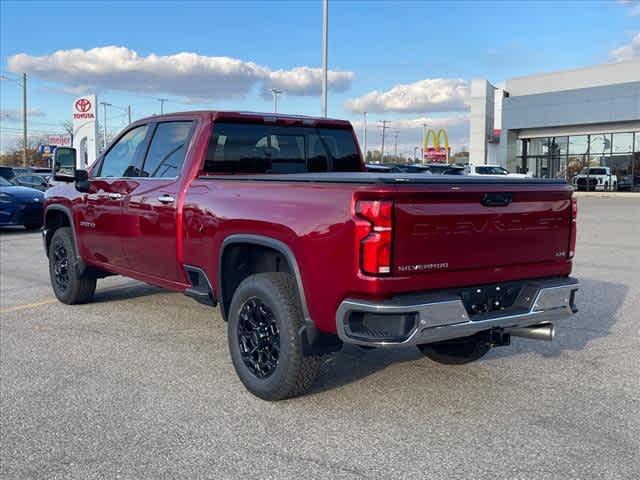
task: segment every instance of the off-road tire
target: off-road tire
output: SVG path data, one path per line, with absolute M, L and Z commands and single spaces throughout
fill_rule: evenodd
M 61 227 L 55 231 L 51 240 L 49 247 L 49 269 L 51 284 L 56 298 L 63 303 L 71 305 L 74 304 L 86 303 L 92 300 L 95 290 L 97 281 L 95 276 L 85 273 L 79 276 L 77 266 L 77 253 L 75 249 L 73 238 L 73 233 L 69 227 Z M 57 277 L 63 267 L 67 274 L 67 282 L 63 285 Z M 66 266 L 62 265 L 61 257 L 66 258 Z
M 419 350 L 428 358 L 438 363 L 450 365 L 460 365 L 472 362 L 477 360 L 484 356 L 491 348 L 490 344 L 475 336 L 470 336 L 452 340 L 428 344 L 418 345 Z
M 303 394 L 310 388 L 316 377 L 321 361 L 321 356 L 305 356 L 299 331 L 303 323 L 303 317 L 295 282 L 292 276 L 286 273 L 272 272 L 251 275 L 241 282 L 234 293 L 229 310 L 228 319 L 228 342 L 230 354 L 236 372 L 243 384 L 251 393 L 264 400 L 275 401 Z M 275 369 L 267 377 L 260 377 L 251 370 L 243 358 L 241 350 L 239 325 L 241 312 L 247 303 L 257 299 L 269 308 L 277 326 L 279 334 L 279 353 Z

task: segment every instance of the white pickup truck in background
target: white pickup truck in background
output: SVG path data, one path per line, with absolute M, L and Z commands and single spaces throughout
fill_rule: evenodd
M 584 190 L 595 191 L 599 190 L 604 191 L 616 191 L 618 186 L 617 176 L 611 173 L 610 167 L 590 167 L 588 168 L 584 168 L 578 175 L 574 177 L 573 182 L 578 191 L 586 191 Z

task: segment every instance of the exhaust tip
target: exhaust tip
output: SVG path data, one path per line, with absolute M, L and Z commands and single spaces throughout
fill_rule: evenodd
M 513 336 L 532 339 L 536 340 L 551 341 L 555 338 L 555 328 L 553 324 L 549 323 L 545 323 L 526 327 L 521 327 L 509 329 L 508 332 Z

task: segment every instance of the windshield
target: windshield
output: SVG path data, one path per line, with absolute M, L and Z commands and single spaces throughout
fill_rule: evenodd
M 362 170 L 360 155 L 351 130 L 347 129 L 307 127 L 286 127 L 275 125 L 221 122 L 216 122 L 213 128 L 213 134 L 210 142 L 204 167 L 204 172 L 217 173 L 272 173 L 276 174 L 318 172 L 345 172 Z
M 3 177 L 0 177 L 0 186 L 14 186 L 14 184 L 7 180 Z

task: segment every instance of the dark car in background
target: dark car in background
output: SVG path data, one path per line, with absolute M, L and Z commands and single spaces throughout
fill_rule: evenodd
M 37 229 L 41 227 L 43 219 L 43 205 L 44 195 L 41 191 L 34 189 L 17 185 L 0 176 L 0 226 L 9 226 L 22 225 L 29 230 Z
M 412 164 L 390 163 L 377 164 L 373 163 L 367 163 L 366 166 L 367 171 L 371 172 L 386 173 L 430 173 L 430 170 L 428 166 L 421 164 Z
M 618 191 L 632 191 L 636 188 L 640 187 L 640 175 L 636 175 L 635 177 L 631 175 L 626 175 L 619 178 L 617 186 Z
M 50 175 L 45 175 L 33 173 L 28 173 L 24 174 L 19 174 L 10 181 L 20 186 L 32 188 L 42 191 L 44 191 L 51 186 L 49 182 Z
M 380 164 L 372 164 L 370 163 L 365 165 L 368 172 L 386 173 L 390 173 L 393 171 L 390 165 Z
M 439 163 L 430 163 L 425 165 L 433 174 L 440 175 L 447 175 L 451 174 L 458 175 L 464 175 L 464 166 L 455 164 Z
M 430 168 L 426 165 L 422 164 L 394 164 L 393 166 L 397 169 L 396 171 L 404 173 L 424 173 L 431 174 Z
M 409 164 L 402 164 L 386 163 L 384 164 L 366 164 L 367 171 L 381 173 L 416 173 L 442 175 L 465 175 L 464 166 L 456 164 L 447 164 L 441 163 L 423 164 L 419 163 Z
M 12 182 L 14 178 L 20 175 L 28 174 L 33 172 L 33 169 L 29 167 L 4 166 L 3 166 L 0 166 L 0 176 Z
M 0 166 L 0 177 L 5 179 L 9 181 L 16 177 L 16 174 L 13 167 L 7 166 Z

